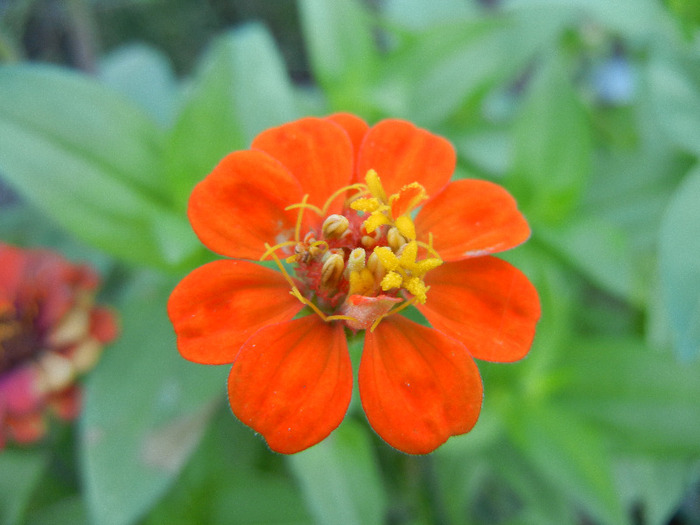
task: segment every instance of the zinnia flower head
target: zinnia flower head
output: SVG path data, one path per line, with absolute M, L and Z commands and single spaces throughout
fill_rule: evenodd
M 104 344 L 116 336 L 116 325 L 112 313 L 106 309 L 93 306 L 99 280 L 95 272 L 86 266 L 72 264 L 56 253 L 46 250 L 24 249 L 0 243 L 0 450 L 9 442 L 23 444 L 35 442 L 47 433 L 47 416 L 51 413 L 64 420 L 73 420 L 80 412 L 80 389 L 76 382 L 76 377 L 95 366 Z
M 254 139 L 250 150 L 231 152 L 192 192 L 188 212 L 193 229 L 206 246 L 230 259 L 212 262 L 193 271 L 180 282 L 169 299 L 168 311 L 175 328 L 179 350 L 186 359 L 205 364 L 233 363 L 227 387 L 232 411 L 245 424 L 263 435 L 272 450 L 291 454 L 320 442 L 341 423 L 350 403 L 353 380 L 346 335 L 364 331 L 364 345 L 358 374 L 359 396 L 371 427 L 390 445 L 409 454 L 429 453 L 452 436 L 468 432 L 478 419 L 482 401 L 482 383 L 474 358 L 502 362 L 520 360 L 529 350 L 540 311 L 537 293 L 527 278 L 510 264 L 490 255 L 519 245 L 531 234 L 513 199 L 500 185 L 478 180 L 450 181 L 457 160 L 453 147 L 444 139 L 402 120 L 385 120 L 371 127 L 354 115 L 338 114 L 325 118 L 306 118 L 264 131 Z M 400 315 L 409 305 L 418 309 L 433 327 L 424 326 Z M 248 261 L 274 261 L 276 269 Z

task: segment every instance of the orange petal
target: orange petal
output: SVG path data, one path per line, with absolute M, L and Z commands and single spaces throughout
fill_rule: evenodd
M 308 202 L 318 207 L 323 207 L 326 201 L 334 192 L 350 183 L 353 171 L 353 146 L 347 133 L 338 125 L 328 120 L 308 117 L 262 132 L 254 139 L 251 148 L 263 150 L 281 162 L 297 179 L 300 183 L 304 194 L 309 194 Z M 340 197 L 327 213 L 340 213 L 343 201 Z
M 353 146 L 354 154 L 354 159 L 356 159 L 362 142 L 369 128 L 366 122 L 361 118 L 349 113 L 335 113 L 325 118 L 331 121 L 342 127 L 349 136 Z M 354 173 L 352 182 L 364 182 L 364 173 L 361 177 L 358 173 Z
M 271 449 L 277 452 L 289 454 L 301 451 L 323 440 L 340 424 L 348 408 L 352 391 L 352 369 L 343 328 L 341 323 L 327 324 L 314 314 L 299 319 L 266 327 L 254 334 L 243 346 L 231 370 L 228 385 L 229 398 L 233 412 L 242 422 L 263 435 Z
M 362 180 L 369 169 L 374 169 L 380 177 L 387 194 L 397 193 L 403 186 L 417 181 L 425 188 L 429 196 L 435 194 L 447 184 L 454 171 L 456 163 L 456 154 L 454 148 L 446 139 L 432 134 L 405 121 L 392 119 L 379 122 L 368 131 L 361 146 L 358 162 L 358 172 Z
M 227 155 L 206 179 L 196 185 L 190 197 L 188 213 L 193 229 L 203 243 L 215 252 L 231 257 L 257 259 L 265 252 L 264 243 L 275 244 L 292 238 L 297 214 L 296 210 L 284 211 L 285 207 L 301 201 L 302 195 L 300 186 L 293 176 L 277 161 L 261 151 L 238 151 Z
M 177 335 L 177 345 L 182 356 L 191 361 L 206 364 L 217 364 L 232 363 L 244 342 L 256 331 L 266 325 L 291 319 L 303 306 L 300 302 L 289 293 L 289 285 L 279 272 L 245 261 L 222 260 L 209 263 L 194 270 L 179 283 L 170 296 L 168 303 L 168 313 Z
M 432 451 L 452 436 L 468 432 L 477 421 L 482 403 L 483 389 L 478 369 L 472 358 L 461 343 L 435 330 L 418 324 L 397 314 L 382 321 L 373 332 L 366 332 L 364 348 L 359 371 L 359 386 L 362 403 L 372 428 L 390 445 L 409 454 L 425 454 Z
M 425 283 L 430 286 L 427 302 L 421 305 L 416 305 L 435 328 L 461 341 L 475 358 L 489 361 L 504 362 L 516 361 L 527 355 L 534 336 L 536 323 L 540 316 L 540 303 L 536 289 L 523 273 L 505 261 L 489 256 L 444 264 L 426 274 Z
M 518 211 L 516 201 L 504 188 L 491 182 L 471 179 L 455 181 L 427 202 L 419 212 L 415 221 L 418 238 L 427 239 L 429 231 L 433 236 L 433 246 L 444 260 L 452 261 L 494 253 L 510 249 L 527 240 L 530 235 L 530 229 L 523 215 Z

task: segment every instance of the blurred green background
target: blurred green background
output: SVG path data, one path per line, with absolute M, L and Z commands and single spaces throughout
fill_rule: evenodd
M 44 445 L 0 452 L 0 524 L 31 524 L 408 524 L 700 524 L 700 30 L 700 4 L 695 0 L 206 0 L 0 0 L 0 240 L 27 246 L 53 246 L 74 260 L 92 262 L 107 280 L 102 298 L 120 313 L 122 333 L 85 381 L 85 408 L 77 425 L 55 428 Z M 403 117 L 450 139 L 459 152 L 457 176 L 496 180 L 515 195 L 534 232 L 530 242 L 505 255 L 532 278 L 542 296 L 543 316 L 528 358 L 511 365 L 479 363 L 485 386 L 485 405 L 477 428 L 424 457 L 408 457 L 386 446 L 369 428 L 355 399 L 343 425 L 320 445 L 292 457 L 279 456 L 231 416 L 224 396 L 227 367 L 196 366 L 179 358 L 164 307 L 169 291 L 189 270 L 213 258 L 192 234 L 184 212 L 190 190 L 227 152 L 245 148 L 260 130 L 306 115 L 323 115 L 336 111 L 352 111 L 372 123 L 384 117 Z

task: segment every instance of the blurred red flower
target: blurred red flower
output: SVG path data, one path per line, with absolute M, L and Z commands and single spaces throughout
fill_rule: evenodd
M 232 152 L 193 190 L 187 211 L 194 231 L 209 249 L 233 259 L 213 262 L 196 269 L 179 283 L 168 301 L 169 316 L 175 328 L 179 350 L 186 359 L 205 364 L 233 363 L 228 382 L 229 401 L 236 417 L 262 435 L 273 450 L 292 454 L 318 443 L 341 423 L 350 402 L 353 379 L 345 332 L 366 331 L 358 379 L 361 402 L 371 426 L 390 445 L 409 454 L 429 453 L 452 436 L 468 432 L 478 419 L 482 401 L 482 381 L 473 358 L 505 362 L 520 360 L 529 350 L 540 311 L 537 292 L 522 272 L 490 254 L 509 249 L 527 240 L 531 231 L 512 198 L 501 186 L 481 180 L 450 181 L 457 160 L 453 147 L 444 139 L 402 120 L 385 120 L 371 127 L 354 115 L 336 114 L 325 119 L 306 118 L 264 131 L 253 140 L 251 150 Z M 395 314 L 413 305 L 430 321 L 432 329 Z M 280 272 L 245 260 L 275 260 Z M 314 314 L 294 318 L 305 306 Z
M 80 412 L 80 388 L 76 383 L 77 376 L 93 367 L 97 363 L 103 344 L 115 338 L 117 330 L 113 314 L 106 309 L 94 306 L 94 298 L 99 281 L 95 272 L 86 266 L 72 264 L 56 253 L 47 250 L 23 249 L 0 243 L 0 450 L 9 442 L 24 444 L 34 442 L 43 437 L 47 430 L 47 414 L 52 413 L 64 420 L 73 420 Z

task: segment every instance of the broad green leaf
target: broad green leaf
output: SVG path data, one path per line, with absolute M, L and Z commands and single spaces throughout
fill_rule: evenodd
M 649 265 L 649 260 L 656 257 L 659 227 L 663 213 L 677 183 L 683 179 L 692 162 L 656 136 L 644 139 L 634 148 L 617 149 L 598 154 L 590 183 L 581 206 L 581 214 L 596 216 L 623 231 L 636 260 L 632 263 L 636 265 L 645 257 L 644 265 Z M 640 126 L 653 126 L 647 121 L 640 121 Z
M 512 438 L 521 451 L 541 474 L 564 493 L 570 500 L 583 507 L 594 516 L 605 523 L 625 523 L 625 516 L 621 503 L 616 493 L 610 459 L 602 436 L 595 428 L 566 412 L 549 406 L 532 404 L 511 411 L 509 421 Z
M 27 523 L 34 525 L 90 525 L 89 515 L 82 499 L 78 496 L 74 496 L 63 499 L 56 503 L 32 513 L 28 516 Z
M 212 525 L 234 523 L 267 525 L 307 525 L 310 519 L 299 490 L 295 486 L 294 480 L 283 468 L 283 457 L 272 455 L 261 439 L 234 418 L 228 406 L 222 405 L 197 450 L 193 455 L 172 489 L 148 515 L 144 525 L 171 525 L 175 523 L 204 523 Z
M 498 83 L 513 78 L 525 68 L 539 49 L 553 45 L 554 39 L 564 27 L 564 19 L 554 14 L 549 17 L 455 18 L 446 23 L 433 26 L 411 35 L 406 44 L 398 46 L 386 59 L 372 91 L 375 104 L 386 114 L 405 117 L 427 127 L 435 127 L 450 118 L 462 124 L 464 119 L 460 112 L 470 104 L 478 107 L 478 102 Z
M 298 5 L 307 51 L 315 79 L 323 86 L 325 92 L 335 107 L 358 112 L 364 105 L 365 90 L 367 82 L 373 77 L 378 58 L 370 15 L 359 0 L 335 0 L 331 2 L 324 0 L 299 0 Z
M 673 517 L 681 503 L 684 496 L 689 490 L 693 490 L 693 482 L 700 471 L 698 462 L 664 458 L 640 458 L 634 457 L 620 461 L 617 469 L 619 482 L 620 492 L 623 498 L 627 500 L 629 509 L 642 504 L 644 511 L 645 523 L 652 525 L 665 525 L 672 523 Z
M 674 347 L 679 358 L 686 360 L 697 358 L 700 353 L 700 205 L 700 169 L 696 169 L 687 178 L 674 195 L 663 219 L 660 235 L 659 269 L 663 296 L 671 329 L 674 339 Z
M 218 39 L 204 59 L 190 87 L 167 142 L 166 157 L 167 174 L 175 200 L 183 211 L 193 186 L 208 174 L 225 155 L 235 150 L 246 149 L 255 135 L 267 128 L 293 119 L 298 116 L 294 90 L 286 74 L 283 62 L 268 31 L 263 26 L 254 24 L 236 30 Z
M 639 290 L 642 284 L 635 281 L 635 271 L 630 243 L 624 231 L 613 224 L 596 216 L 578 216 L 573 220 L 558 228 L 541 228 L 537 233 L 538 237 L 550 245 L 574 267 L 581 271 L 597 285 L 614 295 L 633 302 L 640 303 Z
M 216 405 L 220 403 L 225 389 L 225 367 L 207 367 L 187 362 L 181 358 L 176 348 L 172 328 L 166 316 L 165 304 L 171 286 L 152 277 L 133 282 L 131 295 L 121 304 L 122 332 L 118 340 L 106 349 L 98 366 L 86 381 L 85 404 L 80 426 L 81 460 L 87 502 L 95 523 L 102 525 L 130 524 L 145 513 L 163 494 L 176 477 L 198 442 Z
M 604 27 L 632 38 L 648 38 L 649 34 L 655 31 L 667 21 L 664 10 L 659 3 L 653 0 L 617 0 L 613 2 L 606 0 L 507 0 L 501 8 L 507 11 L 514 10 L 527 10 L 540 9 L 544 12 L 559 9 L 566 9 L 577 15 L 573 20 L 591 19 Z
M 525 456 L 510 443 L 499 442 L 485 460 L 492 466 L 493 474 L 487 478 L 489 485 L 476 487 L 475 492 L 482 491 L 488 496 L 489 489 L 506 496 L 510 494 L 510 500 L 503 501 L 500 506 L 510 507 L 511 513 L 515 514 L 514 518 L 506 522 L 513 523 L 535 525 L 575 525 L 581 522 L 578 514 L 581 509 L 571 503 L 571 498 L 558 480 L 553 481 L 547 472 L 541 471 L 531 462 L 531 458 Z M 491 523 L 495 520 L 482 520 L 481 523 Z
M 164 127 L 171 124 L 174 116 L 179 94 L 179 89 L 172 69 L 167 57 L 154 48 L 141 44 L 133 44 L 118 49 L 112 52 L 100 62 L 99 76 L 104 83 L 117 90 L 139 105 L 157 122 Z
M 345 525 L 364 525 L 381 524 L 385 522 L 386 498 L 368 436 L 364 427 L 350 419 L 346 419 L 342 425 L 327 439 L 307 450 L 289 457 L 288 462 L 299 481 L 309 509 L 319 524 L 341 523 Z
M 698 457 L 700 453 L 700 420 L 697 416 L 697 399 L 700 399 L 700 363 L 680 364 L 669 354 L 649 349 L 639 340 L 627 337 L 609 339 L 579 340 L 570 346 L 561 369 L 564 379 L 553 399 L 566 413 L 582 415 L 605 431 L 608 438 L 616 448 L 629 454 L 633 452 L 670 458 Z
M 125 260 L 159 266 L 166 265 L 150 230 L 167 207 L 160 167 L 161 135 L 153 123 L 136 108 L 87 77 L 45 66 L 11 66 L 0 69 L 0 173 L 18 191 L 63 227 L 87 243 Z
M 502 176 L 509 167 L 512 145 L 510 134 L 499 130 L 490 130 L 480 127 L 475 130 L 459 136 L 450 136 L 451 140 L 457 149 L 459 157 L 474 165 L 479 170 L 497 176 Z
M 4 158 L 23 154 L 29 157 L 46 154 L 40 152 L 44 145 L 54 148 L 68 161 L 72 156 L 90 165 L 105 179 L 111 178 L 144 193 L 157 197 L 163 194 L 158 163 L 162 137 L 152 121 L 133 105 L 87 76 L 49 66 L 30 65 L 0 67 L 0 121 L 3 125 L 1 146 L 3 171 L 10 172 L 4 165 Z M 53 171 L 61 167 L 59 156 L 54 165 L 47 164 L 44 178 L 48 178 Z M 13 140 L 14 130 L 26 137 L 21 142 Z M 81 172 L 76 172 L 72 180 L 77 186 L 81 181 Z M 113 189 L 107 186 L 102 189 L 105 194 Z
M 655 109 L 658 125 L 674 143 L 697 156 L 700 155 L 700 77 L 697 73 L 700 63 L 697 57 L 686 59 L 675 53 L 668 51 L 658 51 L 648 63 L 645 72 L 646 87 Z
M 592 147 L 590 130 L 585 111 L 573 88 L 560 58 L 556 56 L 550 56 L 535 73 L 515 125 L 513 166 L 509 181 L 529 218 L 547 223 L 560 223 L 574 208 L 584 187 L 591 168 Z
M 666 3 L 676 15 L 681 23 L 685 26 L 690 36 L 700 23 L 700 4 L 693 0 L 666 0 Z
M 422 29 L 432 25 L 467 17 L 478 12 L 476 5 L 460 0 L 437 0 L 429 2 L 422 0 L 386 0 L 380 4 L 382 15 L 393 23 L 397 23 L 412 29 Z
M 0 525 L 11 525 L 23 523 L 23 516 L 33 490 L 40 480 L 42 473 L 47 465 L 47 456 L 39 451 L 1 450 L 0 455 Z

